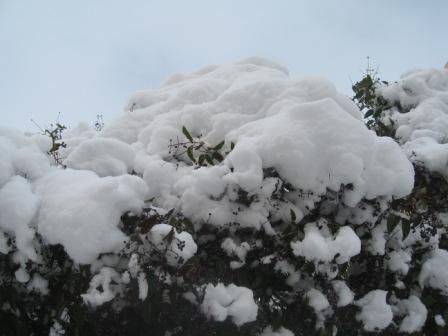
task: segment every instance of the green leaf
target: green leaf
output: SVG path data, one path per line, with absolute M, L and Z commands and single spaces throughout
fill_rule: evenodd
M 175 234 L 175 231 L 174 226 L 163 239 L 165 241 L 167 241 L 167 243 L 171 243 L 174 238 Z
M 429 294 L 427 295 L 423 297 L 422 296 L 422 301 L 425 305 L 430 307 L 431 306 L 435 303 L 437 302 L 437 300 L 433 295 Z
M 235 143 L 231 142 L 231 150 L 233 150 L 235 146 Z
M 205 156 L 204 154 L 201 154 L 198 159 L 198 164 L 201 166 L 204 164 Z
M 377 123 L 380 128 L 385 132 L 388 132 L 389 130 L 389 128 L 382 122 L 378 120 Z
M 296 214 L 293 209 L 290 209 L 291 220 L 294 224 L 295 223 L 297 216 L 296 218 Z
M 175 208 L 173 208 L 169 210 L 169 211 L 163 216 L 167 218 L 171 216 L 172 216 L 172 215 L 174 212 Z
M 185 126 L 183 126 L 182 129 L 182 131 L 186 138 L 191 142 L 193 142 L 193 139 L 191 135 Z
M 307 273 L 310 275 L 312 275 L 315 271 L 315 264 L 312 262 L 306 262 L 303 268 L 302 269 Z
M 210 165 L 214 165 L 213 161 L 211 157 L 209 155 L 205 154 L 205 159 Z
M 374 110 L 370 109 L 365 113 L 364 117 L 367 118 L 371 117 L 374 113 Z
M 193 146 L 189 146 L 187 149 L 187 154 L 191 161 L 195 163 L 196 161 L 194 157 L 193 150 Z
M 448 309 L 445 309 L 443 313 L 443 317 L 446 322 L 448 319 Z
M 176 217 L 171 217 L 169 220 L 168 224 L 174 227 L 176 227 L 178 224 L 178 219 L 177 221 Z
M 222 162 L 224 159 L 224 158 L 220 153 L 216 152 L 215 151 L 212 155 L 212 159 L 214 159 L 218 161 L 218 162 Z
M 408 235 L 409 235 L 411 228 L 411 224 L 409 220 L 403 220 L 401 221 L 402 225 L 402 230 L 403 236 L 402 240 L 405 240 Z
M 224 140 L 222 141 L 214 147 L 213 146 L 213 150 L 219 151 L 218 150 L 222 149 L 223 145 L 224 147 L 225 142 Z
M 184 225 L 188 232 L 192 233 L 193 231 L 194 233 L 194 226 L 192 222 L 187 218 L 184 218 L 182 222 L 183 222 Z
M 391 234 L 394 230 L 395 228 L 398 224 L 400 220 L 400 217 L 391 212 L 388 217 L 387 221 L 387 225 L 388 233 Z
M 340 265 L 339 268 L 339 275 L 340 275 L 342 279 L 347 280 L 350 274 L 350 266 L 349 262 L 347 262 L 345 263 Z

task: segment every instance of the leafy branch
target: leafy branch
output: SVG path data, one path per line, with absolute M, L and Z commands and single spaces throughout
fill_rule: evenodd
M 212 166 L 221 163 L 229 152 L 222 152 L 225 144 L 224 140 L 213 146 L 208 144 L 199 138 L 194 138 L 185 126 L 182 127 L 182 132 L 187 141 L 180 141 L 178 138 L 176 142 L 174 142 L 170 139 L 169 152 L 175 159 L 180 160 L 185 154 L 188 158 L 191 164 L 200 166 Z M 234 143 L 231 143 L 231 151 L 234 147 Z

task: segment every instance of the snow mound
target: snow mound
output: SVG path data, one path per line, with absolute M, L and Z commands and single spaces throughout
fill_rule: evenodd
M 20 176 L 15 176 L 4 186 L 0 190 L 0 229 L 6 233 L 11 234 L 16 240 L 17 248 L 30 259 L 34 261 L 38 259 L 33 243 L 35 233 L 34 229 L 29 226 L 36 213 L 38 208 L 38 198 L 31 190 L 31 185 L 27 180 Z
M 343 307 L 353 302 L 354 298 L 354 294 L 353 293 L 344 281 L 338 280 L 332 280 L 332 285 L 338 297 L 337 307 Z
M 399 332 L 411 333 L 416 332 L 421 330 L 425 323 L 427 318 L 428 312 L 426 307 L 417 296 L 412 295 L 407 299 L 401 300 L 397 306 L 398 314 L 401 315 L 405 315 L 405 317 L 402 321 L 400 325 Z
M 421 271 L 419 275 L 419 280 L 420 286 L 425 287 L 429 287 L 440 290 L 444 295 L 448 295 L 448 271 L 445 265 L 448 265 L 448 253 L 446 250 L 438 249 L 429 254 L 429 258 L 424 263 L 422 267 Z
M 346 263 L 351 257 L 360 253 L 361 249 L 361 241 L 354 231 L 349 226 L 341 227 L 338 231 L 334 238 L 328 227 L 324 221 L 319 221 L 306 224 L 304 229 L 305 235 L 304 239 L 300 241 L 291 242 L 291 247 L 295 256 L 302 256 L 311 261 L 332 261 L 338 254 L 337 261 L 339 263 Z
M 194 222 L 205 222 L 221 226 L 235 221 L 246 227 L 264 228 L 266 232 L 274 233 L 269 226 L 268 213 L 250 207 L 235 215 L 235 190 L 241 189 L 250 194 L 255 194 L 265 187 L 264 172 L 268 169 L 275 170 L 285 182 L 302 191 L 320 195 L 329 189 L 337 191 L 344 187 L 344 203 L 353 207 L 363 198 L 372 199 L 379 196 L 406 196 L 412 190 L 414 173 L 412 166 L 393 139 L 378 137 L 363 124 L 360 112 L 351 100 L 337 92 L 332 83 L 320 78 L 291 79 L 283 67 L 258 58 L 251 58 L 238 63 L 208 67 L 191 74 L 172 76 L 161 88 L 142 91 L 132 96 L 123 114 L 102 130 L 100 137 L 115 139 L 130 144 L 136 151 L 134 170 L 143 176 L 156 203 L 163 208 L 178 208 Z M 224 161 L 212 167 L 194 167 L 185 153 L 177 154 L 175 145 L 181 148 L 188 140 L 183 132 L 183 127 L 187 128 L 194 141 L 205 143 L 212 147 L 225 140 L 224 152 L 229 153 Z M 303 204 L 290 204 L 289 208 L 304 208 Z M 267 207 L 260 198 L 259 208 Z M 233 142 L 235 146 L 232 151 L 229 144 Z
M 356 318 L 363 322 L 365 330 L 370 331 L 378 331 L 386 328 L 392 321 L 393 317 L 393 313 L 390 305 L 387 304 L 386 300 L 387 292 L 382 290 L 373 290 L 368 293 L 363 297 L 354 303 L 361 308 L 361 312 L 357 314 Z
M 433 69 L 431 70 L 416 71 L 406 75 L 398 82 L 387 86 L 378 88 L 378 93 L 392 103 L 397 102 L 406 109 L 410 109 L 409 113 L 400 113 L 397 109 L 392 109 L 390 117 L 397 127 L 396 135 L 400 140 L 408 156 L 415 162 L 421 164 L 431 171 L 440 173 L 448 180 L 448 69 Z
M 109 176 L 117 176 L 133 172 L 132 171 L 135 157 L 135 151 L 131 146 L 123 142 L 114 139 L 102 138 L 93 138 L 82 142 L 70 153 L 64 162 L 69 167 L 75 169 L 81 169 L 93 171 L 102 177 Z
M 328 300 L 324 294 L 318 290 L 311 288 L 305 295 L 305 297 L 308 301 L 308 305 L 314 309 L 317 312 L 324 310 L 330 306 L 330 304 Z
M 137 213 L 143 208 L 147 187 L 141 178 L 128 175 L 100 178 L 95 173 L 88 171 L 67 170 L 57 170 L 44 176 L 37 184 L 36 193 L 41 198 L 37 227 L 38 232 L 51 244 L 62 244 L 72 259 L 79 263 L 92 263 L 100 253 L 115 252 L 121 249 L 127 238 L 117 226 L 120 222 L 121 215 L 128 210 Z
M 212 284 L 208 284 L 205 289 L 205 294 L 201 309 L 206 316 L 215 320 L 216 321 L 225 321 L 229 316 L 238 327 L 245 323 L 253 321 L 257 318 L 258 308 L 254 300 L 253 293 L 250 289 L 243 287 L 239 287 L 233 284 L 226 286 L 220 283 L 215 286 Z
M 354 118 L 340 107 L 333 99 L 324 98 L 313 102 L 297 104 L 281 101 L 269 109 L 267 117 L 247 124 L 231 132 L 228 137 L 236 144 L 235 150 L 229 154 L 228 161 L 234 172 L 230 175 L 245 189 L 249 191 L 260 186 L 262 178 L 262 168 L 274 167 L 284 178 L 296 188 L 321 194 L 328 189 L 339 191 L 341 185 L 353 184 L 353 189 L 346 193 L 345 202 L 350 206 L 354 206 L 364 197 L 370 199 L 378 196 L 391 194 L 399 197 L 408 194 L 412 188 L 413 170 L 397 145 L 390 138 L 378 138 L 374 133 L 367 130 L 362 122 Z
M 44 175 L 50 168 L 50 164 L 45 153 L 51 148 L 51 141 L 47 138 L 41 135 L 26 135 L 18 131 L 0 127 L 0 188 L 10 180 L 13 176 L 18 175 L 34 180 Z

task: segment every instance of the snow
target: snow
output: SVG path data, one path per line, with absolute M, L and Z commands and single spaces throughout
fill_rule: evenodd
M 173 227 L 167 224 L 157 224 L 152 227 L 148 235 L 148 239 L 156 250 L 165 254 L 167 264 L 174 267 L 177 267 L 182 265 L 192 257 L 193 257 L 197 250 L 197 246 L 192 237 L 187 231 L 179 232 Z
M 8 238 L 1 230 L 0 233 L 0 253 L 6 254 L 10 252 L 11 250 L 11 248 L 8 243 Z
M 0 188 L 10 180 L 14 175 L 20 175 L 29 179 L 34 180 L 42 176 L 50 168 L 50 164 L 46 156 L 45 152 L 50 149 L 50 144 L 42 140 L 42 136 L 28 136 L 18 131 L 0 127 Z
M 394 108 L 387 117 L 392 119 L 397 127 L 396 134 L 410 159 L 431 171 L 439 173 L 448 179 L 448 107 L 448 71 L 443 69 L 426 70 L 414 71 L 403 76 L 400 81 L 377 89 L 378 93 L 391 102 L 398 102 L 406 108 L 410 108 L 409 113 L 401 113 Z
M 411 295 L 408 299 L 402 300 L 399 302 L 397 307 L 400 315 L 407 315 L 402 321 L 399 328 L 399 332 L 412 333 L 422 330 L 421 329 L 425 324 L 428 312 L 425 306 L 417 296 Z
M 353 184 L 353 190 L 345 192 L 344 201 L 353 206 L 363 198 L 374 198 L 381 195 L 402 196 L 409 193 L 413 184 L 413 169 L 397 145 L 391 139 L 378 137 L 364 126 L 359 111 L 349 99 L 339 94 L 331 83 L 319 78 L 290 79 L 282 66 L 274 66 L 272 62 L 259 59 L 249 59 L 239 63 L 212 67 L 187 75 L 174 76 L 159 89 L 142 91 L 131 97 L 124 113 L 101 132 L 101 136 L 123 141 L 138 149 L 136 162 L 150 188 L 151 196 L 156 198 L 160 205 L 166 208 L 180 206 L 183 213 L 195 221 L 221 225 L 236 221 L 233 214 L 231 195 L 223 193 L 219 203 L 211 199 L 211 192 L 230 191 L 235 185 L 249 192 L 256 192 L 263 184 L 262 168 L 275 168 L 285 180 L 297 188 L 319 194 L 326 193 L 326 188 L 337 190 L 344 184 Z M 174 162 L 169 150 L 170 142 L 184 142 L 187 138 L 181 133 L 182 126 L 186 127 L 194 138 L 214 146 L 224 139 L 227 147 L 233 141 L 236 145 L 220 168 L 211 167 L 197 169 Z M 257 216 L 248 212 L 245 222 L 249 225 L 269 228 L 266 217 Z M 199 188 L 206 179 L 213 181 L 213 189 L 211 183 Z
M 49 336 L 58 336 L 65 335 L 65 331 L 63 327 L 57 320 L 53 320 L 52 323 L 52 325 L 49 332 Z
M 37 226 L 38 232 L 51 244 L 62 244 L 72 259 L 77 262 L 85 264 L 93 262 L 100 253 L 117 252 L 123 247 L 127 238 L 118 227 L 121 215 L 127 211 L 139 212 L 143 206 L 146 198 L 147 186 L 140 177 L 128 175 L 100 178 L 95 173 L 88 171 L 67 170 L 57 170 L 44 176 L 37 184 L 36 191 L 41 200 Z
M 332 285 L 338 297 L 337 307 L 343 307 L 353 302 L 354 298 L 354 294 L 353 293 L 344 281 L 338 280 L 332 280 Z
M 271 326 L 267 326 L 259 336 L 294 336 L 293 332 L 286 328 L 282 327 L 275 329 Z
M 121 229 L 121 216 L 125 213 L 139 214 L 147 201 L 162 211 L 173 209 L 193 223 L 195 232 L 207 225 L 230 233 L 226 238 L 218 235 L 211 237 L 231 259 L 230 267 L 235 270 L 245 265 L 247 255 L 255 246 L 251 240 L 238 238 L 235 227 L 253 230 L 261 243 L 264 233 L 276 242 L 284 228 L 279 222 L 297 225 L 314 210 L 330 213 L 340 208 L 334 223 L 340 226 L 333 232 L 325 219 L 316 219 L 302 226 L 290 245 L 292 253 L 314 263 L 317 272 L 325 274 L 337 296 L 337 307 L 343 307 L 353 303 L 361 309 L 357 316 L 367 331 L 381 331 L 393 321 L 392 307 L 386 302 L 387 291 L 375 290 L 354 302 L 354 294 L 344 281 L 335 280 L 338 270 L 331 270 L 332 263 L 343 264 L 361 252 L 361 234 L 372 234 L 364 249 L 375 255 L 386 255 L 388 269 L 402 276 L 409 271 L 412 243 L 421 240 L 420 230 L 411 233 L 404 242 L 396 243 L 400 236 L 388 241 L 386 220 L 377 224 L 378 215 L 368 200 L 379 199 L 381 213 L 389 200 L 409 195 L 413 187 L 414 173 L 411 160 L 447 177 L 448 147 L 448 71 L 435 71 L 410 73 L 400 82 L 379 90 L 388 99 L 414 108 L 404 115 L 392 110 L 388 113 L 398 127 L 399 144 L 387 137 L 378 137 L 364 125 L 361 113 L 350 99 L 338 93 L 331 83 L 319 77 L 291 78 L 284 67 L 260 58 L 250 58 L 237 63 L 206 67 L 193 73 L 173 75 L 159 88 L 138 92 L 131 97 L 123 113 L 98 133 L 84 123 L 65 131 L 60 156 L 67 168 L 56 167 L 46 154 L 52 144 L 47 137 L 0 128 L 0 253 L 12 253 L 12 260 L 17 264 L 16 279 L 29 289 L 44 294 L 48 293 L 49 283 L 40 275 L 24 269 L 28 260 L 39 262 L 37 232 L 48 244 L 61 244 L 76 264 L 90 264 L 93 277 L 86 293 L 82 295 L 84 302 L 94 307 L 110 301 L 122 294 L 124 285 L 136 280 L 140 301 L 148 296 L 148 281 L 137 251 L 128 259 L 98 257 L 106 253 L 120 253 L 130 240 Z M 238 326 L 256 320 L 258 311 L 252 290 L 233 284 L 204 285 L 204 298 L 199 308 L 208 318 L 218 321 L 229 319 Z M 147 233 L 137 236 L 153 254 L 162 258 L 171 269 L 178 269 L 198 253 L 198 245 L 194 240 L 194 234 L 165 223 L 155 223 Z M 302 293 L 322 323 L 331 305 L 324 293 L 314 288 L 317 284 L 293 263 L 268 251 L 259 261 L 285 275 L 286 284 Z M 447 251 L 435 250 L 426 256 L 419 278 L 420 287 L 433 287 L 448 295 Z M 192 145 L 182 128 L 187 128 L 194 141 L 211 148 L 225 140 L 220 152 L 225 159 L 212 165 L 198 166 L 184 153 L 176 153 L 173 146 Z M 426 310 L 417 297 L 412 296 L 393 307 L 403 319 L 399 331 L 408 332 L 419 331 L 426 318 Z M 262 335 L 292 336 L 292 331 L 267 325 Z M 336 202 L 328 201 L 317 209 L 322 197 L 331 193 L 341 196 Z M 289 190 L 283 197 L 272 197 L 283 187 Z M 181 280 L 164 273 L 167 277 L 166 283 Z M 265 177 L 267 171 L 275 172 L 274 176 Z M 245 195 L 250 202 L 241 201 L 241 195 Z M 14 241 L 18 251 L 7 244 Z M 436 245 L 437 237 L 428 246 Z
M 136 277 L 141 270 L 141 268 L 139 264 L 138 256 L 139 255 L 135 253 L 133 254 L 132 254 L 130 259 L 128 263 L 128 267 L 129 273 L 132 277 Z
M 387 292 L 383 290 L 372 290 L 363 297 L 355 302 L 356 305 L 361 308 L 361 312 L 356 315 L 357 320 L 361 321 L 364 325 L 364 329 L 368 331 L 378 331 L 386 328 L 392 321 L 393 317 L 393 313 L 390 305 L 387 304 L 386 300 Z
M 399 147 L 389 138 L 380 138 L 366 129 L 362 122 L 354 118 L 345 111 L 332 99 L 326 98 L 318 101 L 300 104 L 280 102 L 269 109 L 265 118 L 248 123 L 231 132 L 227 137 L 237 145 L 227 158 L 234 172 L 229 175 L 235 179 L 243 189 L 249 191 L 261 186 L 262 168 L 273 167 L 290 183 L 296 188 L 321 194 L 327 189 L 339 190 L 342 184 L 354 184 L 353 191 L 345 193 L 345 202 L 350 206 L 354 206 L 364 197 L 370 199 L 383 195 L 405 196 L 412 190 L 413 178 L 413 170 L 411 165 L 405 158 Z
M 386 263 L 388 268 L 393 272 L 397 272 L 402 274 L 405 275 L 408 273 L 409 269 L 409 265 L 412 259 L 410 255 L 405 251 L 404 250 L 400 250 L 398 251 L 394 251 L 390 252 L 387 256 Z
M 312 288 L 304 295 L 307 300 L 308 305 L 314 309 L 317 312 L 324 310 L 330 306 L 328 300 L 324 294 L 320 291 L 313 288 Z
M 321 221 L 319 222 L 307 223 L 304 228 L 305 236 L 302 241 L 291 242 L 291 247 L 295 256 L 304 256 L 307 260 L 314 261 L 332 261 L 338 254 L 337 261 L 339 263 L 346 263 L 351 257 L 360 253 L 361 249 L 361 241 L 354 231 L 348 226 L 341 227 L 334 237 L 331 233 L 325 221 Z
M 137 279 L 138 281 L 139 295 L 139 299 L 144 300 L 145 300 L 148 294 L 148 284 L 145 273 L 141 272 L 141 274 L 140 272 Z
M 75 149 L 83 142 L 94 137 L 97 132 L 90 126 L 86 122 L 82 122 L 75 126 L 75 127 L 64 130 L 63 135 L 63 141 L 66 146 L 65 148 L 61 147 L 59 151 L 61 159 L 67 158 L 74 149 Z
M 438 326 L 442 327 L 445 327 L 446 323 L 442 316 L 439 314 L 435 316 L 434 317 L 435 322 Z
M 421 271 L 419 275 L 419 282 L 421 287 L 429 287 L 440 290 L 444 295 L 448 295 L 448 271 L 446 267 L 448 263 L 448 251 L 440 249 L 436 249 L 435 251 L 430 252 L 427 260 L 423 264 Z
M 300 281 L 301 277 L 300 271 L 297 271 L 294 265 L 293 265 L 286 260 L 280 260 L 282 261 L 277 261 L 274 267 L 274 270 L 280 272 L 284 275 L 286 276 L 286 284 L 292 287 L 293 287 Z M 262 259 L 262 262 L 265 262 L 270 261 L 273 256 L 268 256 L 267 259 Z
M 226 253 L 229 257 L 235 256 L 240 260 L 238 261 L 233 261 L 229 264 L 232 269 L 236 269 L 242 267 L 246 263 L 245 259 L 248 251 L 252 250 L 247 242 L 240 243 L 242 244 L 237 245 L 232 238 L 228 237 L 222 242 L 221 247 Z
M 376 255 L 385 255 L 386 241 L 385 235 L 387 230 L 387 225 L 386 221 L 382 221 L 384 222 L 376 226 L 371 232 L 372 237 L 369 241 L 369 243 L 366 247 L 366 250 L 370 252 L 371 254 Z
M 239 287 L 233 284 L 226 286 L 219 282 L 216 286 L 209 284 L 205 287 L 205 292 L 204 299 L 201 305 L 202 312 L 209 318 L 211 318 L 216 321 L 223 321 L 231 317 L 232 322 L 238 326 L 242 325 L 245 323 L 253 321 L 256 319 L 258 311 L 258 307 L 255 302 L 252 291 L 250 289 L 243 287 Z
M 72 151 L 65 160 L 64 164 L 71 168 L 76 169 L 90 170 L 102 177 L 109 176 L 118 176 L 132 172 L 135 156 L 136 155 L 134 149 L 129 145 L 119 140 L 104 138 L 93 138 L 83 142 Z
M 81 295 L 81 296 L 85 303 L 90 305 L 94 307 L 101 305 L 112 300 L 120 291 L 120 287 L 121 279 L 119 274 L 113 268 L 107 267 L 103 267 L 98 274 L 93 277 L 89 285 L 89 288 L 86 293 Z
M 40 274 L 36 273 L 34 273 L 31 280 L 27 285 L 27 289 L 30 290 L 35 291 L 41 294 L 42 295 L 47 295 L 49 292 L 48 284 L 48 280 L 44 279 Z
M 20 283 L 26 283 L 30 280 L 30 276 L 28 272 L 22 267 L 20 267 L 15 273 L 16 280 Z
M 35 234 L 34 230 L 30 225 L 38 209 L 38 197 L 32 192 L 30 183 L 24 178 L 20 176 L 15 176 L 0 189 L 0 230 L 15 237 L 16 244 L 19 251 L 20 251 L 30 259 L 34 261 L 39 260 L 33 245 L 33 241 Z

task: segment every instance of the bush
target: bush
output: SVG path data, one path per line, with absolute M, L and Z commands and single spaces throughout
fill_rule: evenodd
M 64 133 L 46 133 L 52 140 L 1 130 L 0 138 L 7 154 L 0 176 L 0 323 L 3 335 L 286 335 L 395 335 L 399 334 L 446 335 L 448 281 L 443 266 L 448 260 L 446 229 L 448 202 L 448 184 L 443 171 L 409 132 L 423 129 L 412 120 L 437 94 L 422 97 L 414 88 L 423 81 L 430 89 L 448 77 L 446 72 L 421 72 L 392 85 L 369 73 L 353 87 L 358 111 L 347 99 L 328 89 L 328 83 L 311 80 L 294 82 L 287 78 L 283 68 L 265 60 L 253 59 L 215 70 L 206 68 L 196 74 L 203 82 L 167 80 L 172 97 L 167 97 L 167 88 L 139 94 L 130 99 L 132 108 L 114 124 L 96 133 L 82 127 Z M 366 129 L 358 117 L 360 111 L 364 113 L 364 121 L 376 135 Z M 437 144 L 445 142 L 426 124 Z M 85 165 L 90 171 L 73 169 Z M 394 141 L 379 136 L 392 135 Z M 114 147 L 118 141 L 130 143 Z

